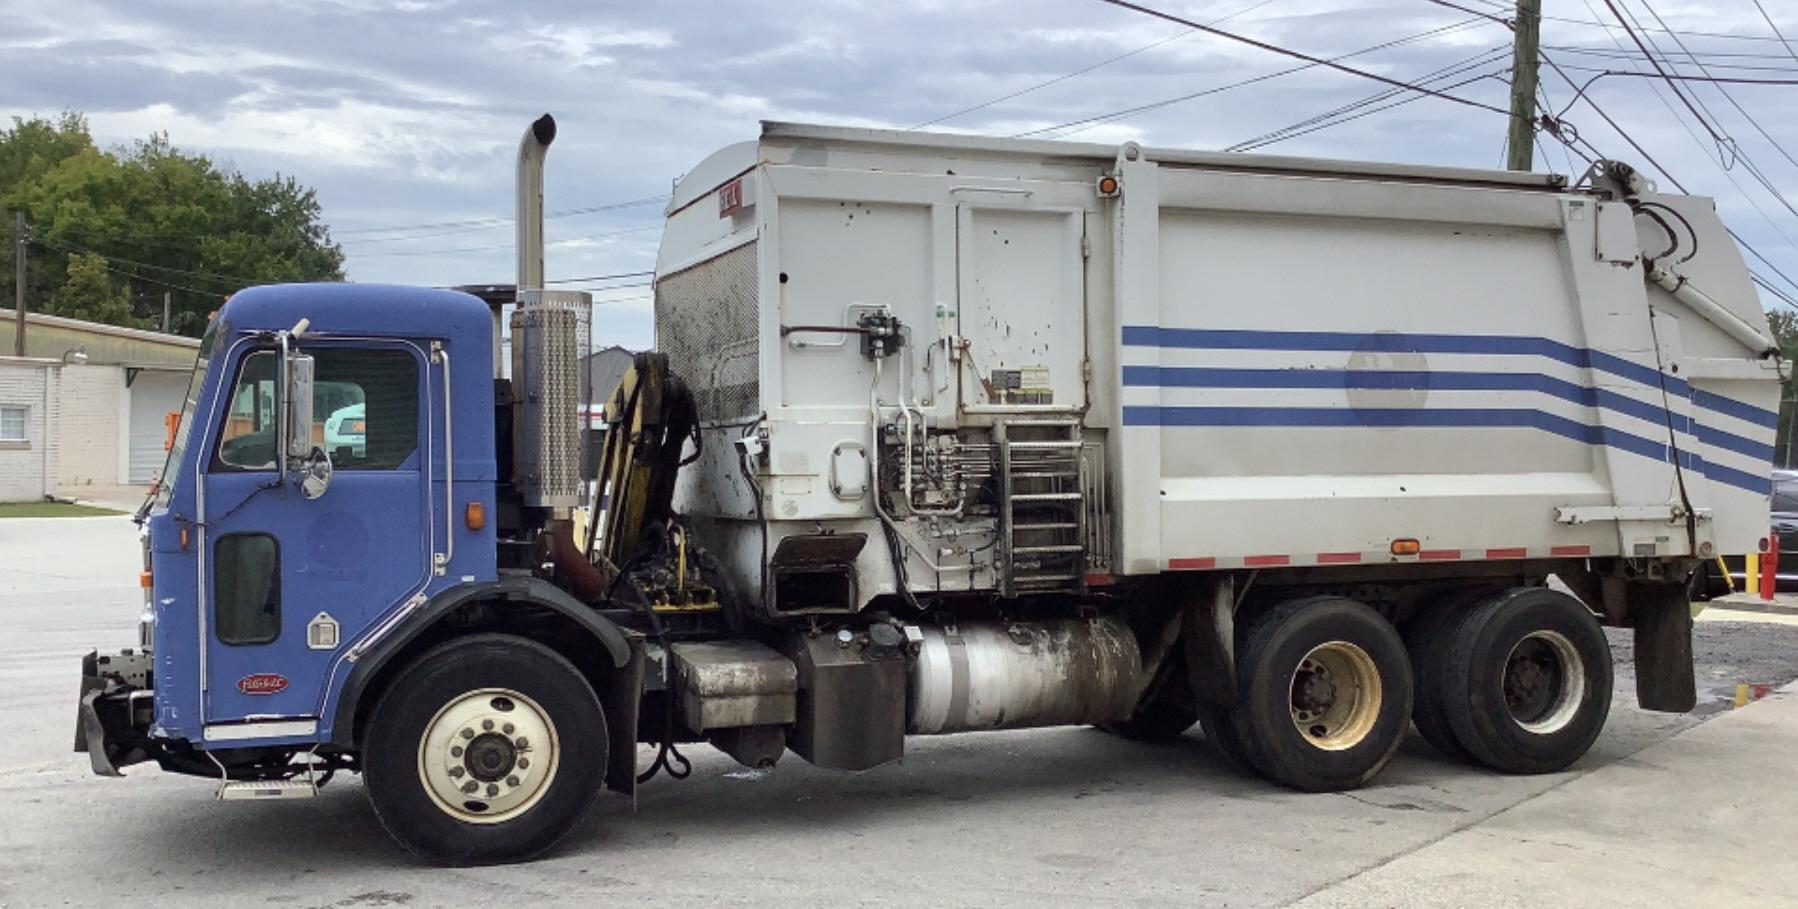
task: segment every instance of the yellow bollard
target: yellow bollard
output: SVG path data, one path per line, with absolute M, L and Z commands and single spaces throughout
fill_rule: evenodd
M 1733 703 L 1734 708 L 1740 708 L 1744 707 L 1749 703 L 1750 687 L 1747 683 L 1738 683 L 1735 693 Z
M 1750 552 L 1745 557 L 1745 575 L 1742 590 L 1746 593 L 1753 593 L 1759 590 L 1760 568 L 1760 554 L 1756 552 Z

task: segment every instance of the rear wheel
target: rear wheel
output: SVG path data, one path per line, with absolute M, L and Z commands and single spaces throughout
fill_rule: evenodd
M 1613 671 L 1609 644 L 1594 615 L 1574 597 L 1546 588 L 1515 588 L 1492 596 L 1471 611 L 1455 634 L 1449 660 L 1457 670 L 1448 674 L 1445 698 L 1448 719 L 1458 741 L 1481 763 L 1511 773 L 1548 773 L 1564 769 L 1586 753 L 1607 720 L 1612 691 Z
M 583 818 L 599 790 L 608 751 L 603 710 L 583 675 L 562 656 L 536 642 L 505 635 L 481 635 L 440 644 L 400 672 L 380 698 L 370 718 L 362 756 L 368 794 L 382 826 L 404 847 L 428 859 L 443 864 L 475 864 L 523 860 L 548 849 Z
M 1177 650 L 1169 656 L 1159 676 L 1157 690 L 1140 704 L 1130 718 L 1122 721 L 1106 724 L 1101 728 L 1131 740 L 1149 742 L 1166 742 L 1178 739 L 1199 722 L 1199 713 L 1188 687 L 1184 655 Z
M 1470 610 L 1483 598 L 1490 595 L 1489 590 L 1448 596 L 1428 605 L 1406 628 L 1405 638 L 1412 666 L 1414 685 L 1414 702 L 1412 719 L 1422 737 L 1445 756 L 1460 762 L 1471 762 L 1473 758 L 1457 738 L 1449 722 L 1446 701 L 1447 675 L 1452 669 L 1450 650 L 1456 639 L 1456 635 Z
M 1233 769 L 1246 773 L 1254 773 L 1255 769 L 1248 759 L 1237 734 L 1230 724 L 1229 712 L 1225 708 L 1213 707 L 1200 708 L 1200 721 L 1204 737 Z
M 1224 725 L 1225 739 L 1233 737 L 1250 763 L 1264 776 L 1294 788 L 1311 791 L 1333 791 L 1357 787 L 1371 780 L 1394 756 L 1402 740 L 1412 708 L 1412 679 L 1403 641 L 1391 624 L 1368 606 L 1342 597 L 1317 597 L 1281 604 L 1253 621 L 1243 639 L 1238 668 L 1238 702 Z

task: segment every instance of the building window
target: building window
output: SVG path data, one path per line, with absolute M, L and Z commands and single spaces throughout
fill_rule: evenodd
M 0 406 L 0 442 L 26 442 L 29 408 L 22 406 Z

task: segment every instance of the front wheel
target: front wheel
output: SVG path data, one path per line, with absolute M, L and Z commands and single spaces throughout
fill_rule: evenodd
M 402 670 L 378 701 L 369 722 L 362 756 L 366 787 L 377 817 L 392 837 L 415 854 L 442 864 L 477 864 L 525 860 L 549 848 L 582 820 L 599 790 L 607 757 L 607 739 L 602 707 L 584 676 L 563 657 L 539 643 L 514 636 L 491 634 L 455 640 L 436 647 Z

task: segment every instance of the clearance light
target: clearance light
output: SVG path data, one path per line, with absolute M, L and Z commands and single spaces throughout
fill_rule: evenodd
M 1116 177 L 1107 175 L 1101 177 L 1098 181 L 1097 188 L 1100 195 L 1105 196 L 1115 196 L 1119 190 L 1119 184 Z
M 1391 553 L 1396 556 L 1417 556 L 1421 550 L 1420 542 L 1413 538 L 1394 539 L 1391 544 Z
M 140 571 L 140 588 L 149 589 L 153 586 L 153 577 L 152 572 L 148 570 Z
M 469 530 L 478 531 L 484 528 L 485 522 L 485 511 L 484 504 L 480 502 L 469 502 L 465 509 L 465 523 Z

